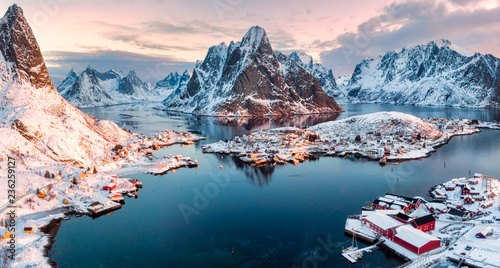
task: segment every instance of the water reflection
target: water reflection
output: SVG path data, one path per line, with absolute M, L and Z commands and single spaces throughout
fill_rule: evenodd
M 340 113 L 334 113 L 330 114 L 301 115 L 282 117 L 252 117 L 236 118 L 220 117 L 216 118 L 215 123 L 225 126 L 242 127 L 247 130 L 251 132 L 262 130 L 266 130 L 271 128 L 282 127 L 299 127 L 304 128 L 324 122 L 336 120 L 340 115 Z

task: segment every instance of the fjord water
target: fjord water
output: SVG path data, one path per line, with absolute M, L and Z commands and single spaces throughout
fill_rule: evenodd
M 346 215 L 359 213 L 362 205 L 387 192 L 410 196 L 426 196 L 429 187 L 456 177 L 468 176 L 469 172 L 480 172 L 500 177 L 500 131 L 486 130 L 471 136 L 455 137 L 430 157 L 393 166 L 380 167 L 377 162 L 361 159 L 324 157 L 297 165 L 250 167 L 228 156 L 202 154 L 201 145 L 261 129 L 293 125 L 303 127 L 327 121 L 380 111 L 400 111 L 421 117 L 466 118 L 484 120 L 500 120 L 500 111 L 404 106 L 374 105 L 343 105 L 345 112 L 339 115 L 273 120 L 221 120 L 213 118 L 172 115 L 147 107 L 135 105 L 88 109 L 84 111 L 99 118 L 109 119 L 132 131 L 148 133 L 164 130 L 192 131 L 206 136 L 207 140 L 193 146 L 173 146 L 154 152 L 158 158 L 166 154 L 179 154 L 199 159 L 198 169 L 182 169 L 160 176 L 141 174 L 127 174 L 144 182 L 144 188 L 140 190 L 138 199 L 127 199 L 124 207 L 111 215 L 92 219 L 88 217 L 74 217 L 62 222 L 49 256 L 61 267 L 347 267 L 354 266 L 340 256 L 342 248 L 350 245 L 350 239 L 343 234 Z M 371 267 L 395 267 L 403 262 L 393 254 L 385 250 L 377 250 L 366 255 L 356 266 Z M 179 207 L 184 209 L 184 217 Z

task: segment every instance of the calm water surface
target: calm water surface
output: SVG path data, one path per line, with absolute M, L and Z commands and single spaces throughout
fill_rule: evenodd
M 390 252 L 378 250 L 368 254 L 356 265 L 352 265 L 340 256 L 341 249 L 350 245 L 350 239 L 343 234 L 346 215 L 360 213 L 360 207 L 380 195 L 389 192 L 410 196 L 426 196 L 429 187 L 456 177 L 467 176 L 470 171 L 500 176 L 500 131 L 485 130 L 478 134 L 454 138 L 429 158 L 400 164 L 391 171 L 391 166 L 381 167 L 377 163 L 361 159 L 325 157 L 297 165 L 249 167 L 230 157 L 201 153 L 201 145 L 258 130 L 281 126 L 310 126 L 321 122 L 380 111 L 399 111 L 422 117 L 467 118 L 483 120 L 500 120 L 500 111 L 377 105 L 358 105 L 342 106 L 347 111 L 339 115 L 273 120 L 222 120 L 206 117 L 175 116 L 141 105 L 88 109 L 84 111 L 100 118 L 109 119 L 132 131 L 148 133 L 166 129 L 197 132 L 206 136 L 208 140 L 193 146 L 173 146 L 154 153 L 159 157 L 167 154 L 180 154 L 199 159 L 199 169 L 183 169 L 161 176 L 130 174 L 126 176 L 143 180 L 144 188 L 140 190 L 138 199 L 126 199 L 126 206 L 110 215 L 94 219 L 87 217 L 72 218 L 63 222 L 50 253 L 51 258 L 58 263 L 58 267 L 349 267 L 353 266 L 374 267 L 395 267 L 403 262 Z

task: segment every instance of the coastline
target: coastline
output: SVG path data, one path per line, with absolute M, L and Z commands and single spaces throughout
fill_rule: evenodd
M 52 267 L 57 267 L 57 263 L 50 257 L 50 251 L 55 240 L 57 234 L 64 218 L 63 217 L 51 220 L 48 224 L 40 228 L 41 231 L 48 236 L 48 242 L 44 247 L 44 252 L 43 256 L 48 259 L 48 264 Z

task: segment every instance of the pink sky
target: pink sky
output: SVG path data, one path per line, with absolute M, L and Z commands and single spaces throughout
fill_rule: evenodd
M 401 1 L 375 0 L 324 1 L 320 0 L 305 1 L 243 0 L 217 0 L 213 1 L 193 0 L 180 1 L 168 0 L 137 1 L 133 0 L 93 0 L 81 1 L 59 0 L 17 1 L 23 9 L 25 16 L 31 24 L 56 84 L 67 74 L 72 66 L 81 72 L 89 64 L 101 71 L 113 68 L 127 72 L 133 68 L 147 80 L 153 81 L 161 79 L 171 71 L 182 72 L 184 68 L 192 69 L 196 60 L 202 60 L 210 46 L 223 42 L 239 41 L 251 26 L 258 25 L 265 28 L 274 49 L 290 52 L 299 49 L 304 50 L 327 67 L 333 69 L 335 75 L 350 74 L 358 62 L 367 57 L 375 57 L 388 51 L 399 50 L 403 47 L 426 43 L 431 40 L 445 38 L 459 45 L 467 47 L 474 52 L 489 53 L 500 57 L 500 4 L 498 0 L 481 0 L 472 4 L 465 0 L 435 0 Z M 1 7 L 5 10 L 13 3 L 2 0 Z

